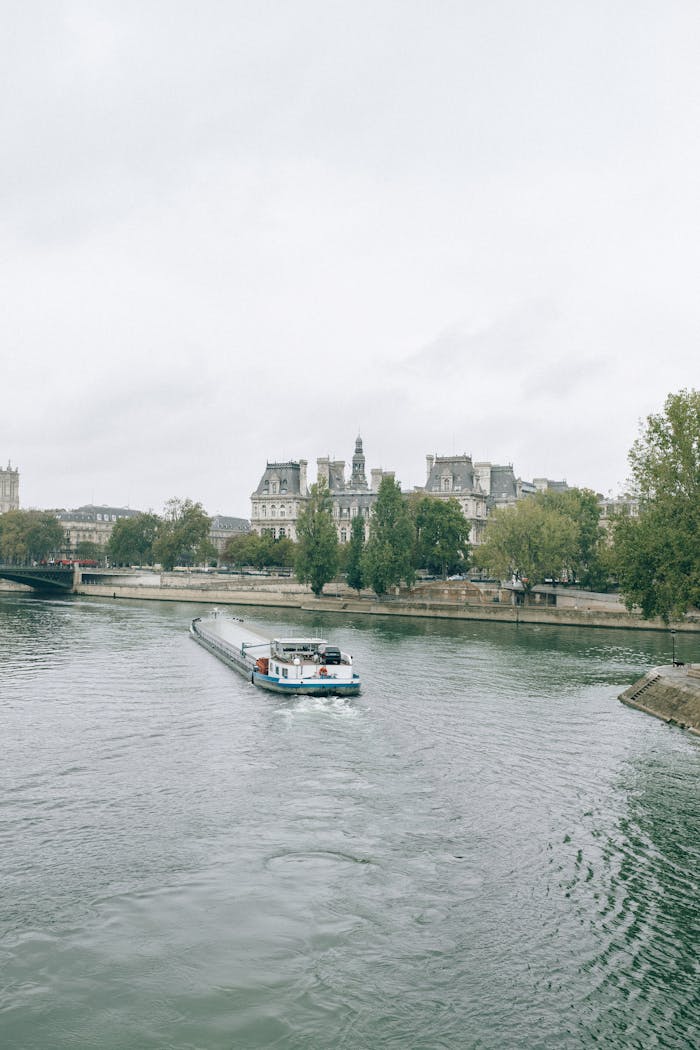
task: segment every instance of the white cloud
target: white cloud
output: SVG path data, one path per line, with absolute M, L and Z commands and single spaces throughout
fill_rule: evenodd
M 414 5 L 390 2 L 270 4 L 152 2 L 7 4 L 7 31 L 0 44 L 6 86 L 0 104 L 0 208 L 3 355 L 0 457 L 20 464 L 23 502 L 34 505 L 77 504 L 92 498 L 158 508 L 171 495 L 189 495 L 216 511 L 248 514 L 248 498 L 268 458 L 350 457 L 359 428 L 370 464 L 395 470 L 406 487 L 423 482 L 425 452 L 468 451 L 476 457 L 512 462 L 523 476 L 546 474 L 607 491 L 625 480 L 626 456 L 641 417 L 661 407 L 667 391 L 698 384 L 698 138 L 699 76 L 692 46 L 700 21 L 697 5 L 648 3 L 633 13 L 595 1 L 538 10 L 515 3 Z

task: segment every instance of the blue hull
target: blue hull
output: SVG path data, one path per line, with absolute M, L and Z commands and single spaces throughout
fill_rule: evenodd
M 352 682 L 340 682 L 331 680 L 323 681 L 312 681 L 288 682 L 253 670 L 251 677 L 252 683 L 263 689 L 288 696 L 299 695 L 326 696 L 349 696 L 358 695 L 360 691 L 360 683 L 359 676 L 354 676 Z

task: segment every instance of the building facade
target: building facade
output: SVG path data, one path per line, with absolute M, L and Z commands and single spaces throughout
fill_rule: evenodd
M 0 469 L 0 514 L 19 509 L 19 473 L 18 468 L 12 468 L 11 464 L 9 460 L 6 469 Z
M 218 557 L 221 558 L 227 541 L 234 536 L 250 532 L 250 524 L 246 519 L 221 515 L 216 514 L 212 517 L 211 522 L 209 538 L 215 548 L 216 548 Z
M 640 509 L 639 501 L 637 497 L 628 493 L 624 493 L 615 497 L 607 497 L 599 496 L 598 503 L 601 513 L 600 524 L 611 539 L 613 526 L 616 519 L 622 517 L 630 517 L 635 518 L 639 517 Z
M 296 541 L 298 516 L 310 497 L 307 473 L 308 460 L 301 460 L 281 463 L 268 463 L 259 483 L 251 498 L 251 529 L 259 534 L 266 533 L 278 538 L 287 537 Z M 362 439 L 358 435 L 348 477 L 345 461 L 321 457 L 317 459 L 317 480 L 325 482 L 331 497 L 333 518 L 340 543 L 349 542 L 353 518 L 360 516 L 365 520 L 365 532 L 367 536 L 371 511 L 376 501 L 381 481 L 385 475 L 393 476 L 393 472 L 372 469 L 368 481 Z
M 121 518 L 135 516 L 142 512 L 130 508 L 88 505 L 70 510 L 58 510 L 54 512 L 65 531 L 67 553 L 74 553 L 79 542 L 92 542 L 103 548 L 108 541 L 115 523 Z
M 257 488 L 251 495 L 251 530 L 261 535 L 265 533 L 277 538 L 286 537 L 296 541 L 296 525 L 300 511 L 309 497 L 307 478 L 307 460 L 282 462 L 268 462 Z
M 488 492 L 481 486 L 491 474 L 487 470 L 488 464 L 480 464 L 480 472 L 476 469 L 471 456 L 465 455 L 444 457 L 433 455 L 426 455 L 427 478 L 424 486 L 416 487 L 415 491 L 424 495 L 443 500 L 455 499 L 470 527 L 470 543 L 477 544 L 481 542 L 488 510 L 487 505 Z
M 470 527 L 470 543 L 475 546 L 482 542 L 488 517 L 495 509 L 513 506 L 519 500 L 543 491 L 567 491 L 567 482 L 538 478 L 531 482 L 516 477 L 512 464 L 496 464 L 486 461 L 474 462 L 469 454 L 449 456 L 426 455 L 427 475 L 425 485 L 415 487 L 414 493 L 440 499 L 456 499 Z M 251 529 L 258 534 L 266 533 L 276 538 L 287 537 L 296 541 L 298 517 L 310 497 L 307 460 L 268 463 L 256 489 L 251 496 Z M 394 471 L 371 469 L 368 480 L 362 439 L 358 436 L 349 470 L 346 461 L 323 457 L 317 458 L 317 480 L 325 482 L 331 497 L 332 513 L 340 543 L 350 540 L 353 519 L 359 516 L 365 520 L 365 538 L 369 536 L 369 522 L 383 476 L 394 476 Z

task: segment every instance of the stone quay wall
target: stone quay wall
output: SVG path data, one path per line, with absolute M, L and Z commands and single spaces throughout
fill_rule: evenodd
M 625 704 L 684 729 L 700 735 L 700 665 L 692 664 L 685 666 L 666 666 L 654 668 L 622 693 L 619 698 Z
M 548 592 L 534 595 L 532 603 L 526 605 L 512 604 L 513 594 L 497 587 L 480 587 L 466 581 L 420 583 L 412 591 L 402 590 L 379 599 L 371 591 L 355 592 L 342 585 L 329 584 L 321 597 L 315 597 L 308 587 L 289 577 L 220 576 L 215 573 L 145 573 L 138 574 L 115 573 L 108 576 L 86 572 L 76 589 L 79 594 L 126 599 L 144 599 L 228 605 L 293 608 L 332 613 L 437 618 L 505 623 L 669 631 L 669 626 L 680 632 L 700 632 L 700 617 L 668 625 L 659 620 L 645 621 L 640 614 L 629 613 L 614 596 L 567 593 L 567 602 L 561 608 L 549 603 L 552 597 Z

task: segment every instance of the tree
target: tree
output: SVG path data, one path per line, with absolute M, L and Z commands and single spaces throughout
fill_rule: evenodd
M 107 546 L 107 555 L 112 563 L 118 565 L 152 565 L 154 560 L 153 548 L 162 521 L 156 514 L 149 512 L 121 518 L 114 524 Z
M 37 561 L 61 551 L 65 547 L 66 541 L 63 528 L 57 518 L 52 513 L 33 510 L 12 510 L 0 516 L 0 557 L 3 561 L 18 563 L 26 561 Z
M 167 572 L 177 565 L 189 565 L 205 562 L 216 557 L 216 550 L 209 538 L 211 519 L 205 512 L 201 503 L 186 499 L 172 498 L 166 504 L 164 514 L 159 526 L 158 535 L 153 545 L 153 554 Z
M 259 535 L 253 531 L 231 537 L 226 543 L 221 560 L 227 564 L 240 568 L 248 566 L 258 569 L 274 566 L 287 568 L 294 566 L 296 547 L 293 541 L 287 537 L 275 538 L 267 534 Z
M 364 584 L 363 561 L 365 538 L 365 518 L 358 514 L 352 521 L 350 541 L 348 545 L 346 560 L 346 580 L 349 587 L 358 590 L 358 595 Z
M 336 530 L 332 517 L 332 507 L 330 495 L 326 483 L 321 481 L 312 485 L 310 499 L 299 515 L 297 523 L 297 552 L 295 566 L 295 573 L 300 582 L 309 583 L 314 594 L 321 595 L 324 585 L 335 577 L 338 566 L 338 543 Z
M 576 543 L 571 563 L 562 565 L 562 569 L 571 581 L 577 581 L 585 587 L 598 588 L 606 585 L 608 577 L 608 567 L 606 562 L 604 544 L 604 531 L 600 524 L 600 507 L 597 495 L 590 489 L 573 488 L 562 492 L 548 491 L 535 496 L 545 507 L 553 510 L 570 519 L 576 527 Z
M 271 556 L 270 565 L 285 568 L 293 568 L 296 560 L 296 544 L 290 537 L 279 537 L 272 541 Z
M 635 492 L 639 501 L 639 517 L 619 517 L 614 524 L 614 563 L 622 595 L 628 609 L 638 604 L 645 618 L 659 616 L 667 623 L 671 617 L 682 617 L 690 606 L 700 606 L 700 426 L 700 391 L 683 390 L 667 396 L 663 413 L 649 415 L 629 454 Z
M 103 554 L 103 549 L 100 544 L 89 540 L 82 540 L 77 543 L 75 549 L 75 554 L 78 559 L 92 560 L 97 561 Z
M 239 569 L 246 565 L 257 567 L 260 549 L 260 536 L 254 532 L 236 534 L 229 538 L 225 544 L 222 555 L 222 561 Z
M 369 537 L 363 562 L 363 572 L 367 581 L 378 596 L 386 593 L 390 587 L 398 586 L 402 580 L 410 587 L 415 579 L 414 554 L 414 529 L 408 509 L 402 495 L 400 485 L 393 477 L 386 475 L 381 481 L 377 499 L 372 512 Z
M 510 507 L 496 509 L 489 519 L 485 530 L 484 541 L 474 552 L 474 560 L 481 567 L 501 578 L 514 578 L 521 581 L 526 591 L 545 580 L 558 578 L 565 567 L 574 563 L 577 549 L 577 528 L 571 518 L 536 498 L 527 498 Z
M 467 566 L 470 548 L 469 541 L 469 526 L 456 499 L 442 500 L 424 496 L 418 503 L 415 516 L 416 538 L 416 555 L 418 564 L 429 571 L 439 573 L 445 578 L 449 572 L 463 572 Z

